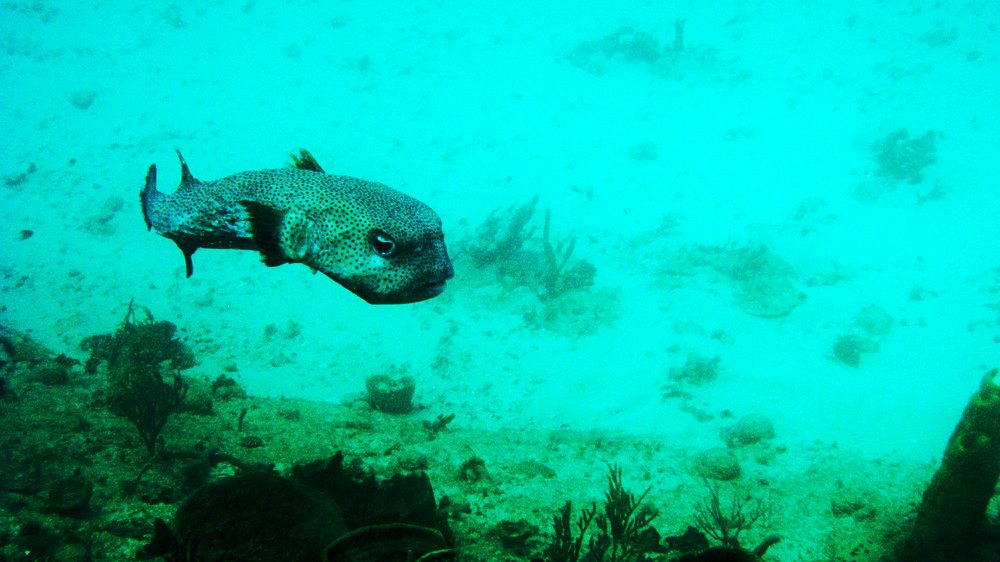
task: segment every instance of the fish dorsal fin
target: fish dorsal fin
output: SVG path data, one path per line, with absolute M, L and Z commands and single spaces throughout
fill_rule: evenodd
M 313 251 L 315 224 L 308 216 L 297 210 L 281 211 L 260 203 L 251 201 L 240 201 L 241 205 L 245 208 L 249 216 L 250 230 L 252 238 L 260 253 L 265 265 L 272 267 L 288 263 L 306 263 Z
M 179 149 L 176 150 L 181 166 L 181 176 L 180 189 L 192 186 L 198 184 L 199 182 L 191 173 Z
M 297 155 L 293 153 L 291 154 L 292 162 L 292 167 L 297 169 L 325 173 L 325 172 L 310 152 L 305 149 L 299 149 L 299 154 Z

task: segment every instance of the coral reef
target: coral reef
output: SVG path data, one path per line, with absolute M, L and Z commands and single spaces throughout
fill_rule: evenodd
M 0 359 L 6 391 L 0 413 L 0 560 L 90 560 L 97 562 L 133 559 L 155 528 L 160 552 L 172 552 L 171 533 L 179 505 L 201 486 L 252 473 L 274 474 L 327 496 L 338 469 L 364 485 L 358 496 L 335 500 L 349 532 L 363 544 L 380 543 L 377 529 L 354 533 L 358 528 L 404 524 L 436 529 L 450 549 L 459 549 L 467 562 L 487 562 L 538 559 L 549 542 L 553 511 L 565 498 L 574 497 L 566 517 L 571 541 L 581 535 L 578 525 L 581 505 L 593 512 L 580 540 L 577 561 L 587 555 L 591 537 L 600 532 L 595 519 L 606 512 L 603 497 L 593 506 L 573 495 L 593 489 L 594 458 L 622 459 L 624 471 L 636 470 L 642 486 L 661 488 L 646 495 L 632 494 L 637 514 L 654 502 L 662 513 L 640 533 L 639 560 L 712 560 L 714 556 L 757 561 L 751 550 L 715 547 L 703 534 L 684 533 L 701 490 L 676 460 L 691 454 L 687 444 L 650 436 L 525 427 L 481 430 L 469 423 L 436 431 L 423 424 L 459 405 L 437 404 L 420 415 L 388 416 L 372 410 L 361 400 L 333 403 L 245 396 L 233 378 L 236 369 L 190 371 L 187 401 L 198 394 L 209 397 L 213 406 L 197 413 L 182 408 L 173 414 L 162 433 L 169 446 L 148 459 L 137 432 L 102 406 L 107 400 L 107 370 L 97 362 L 90 373 L 71 362 L 67 369 L 70 384 L 48 385 L 34 373 L 59 355 L 11 335 L 0 339 Z M 817 530 L 798 537 L 779 558 L 871 561 L 881 552 L 884 528 L 896 528 L 905 513 L 907 484 L 927 475 L 921 466 L 916 478 L 901 478 L 905 463 L 886 478 L 885 465 L 860 461 L 855 469 L 836 464 L 835 452 L 822 448 L 816 467 L 796 476 L 782 467 L 746 466 L 753 479 L 768 480 L 776 496 L 809 514 L 808 521 L 790 516 L 781 522 L 789 536 L 797 530 Z M 838 495 L 837 517 L 831 515 L 830 488 L 847 473 L 886 488 L 859 508 L 854 495 Z M 841 558 L 824 557 L 818 542 L 829 536 L 825 526 L 851 528 L 849 538 L 839 538 Z M 406 478 L 413 486 L 392 501 L 373 500 L 372 491 Z M 671 552 L 664 554 L 652 526 L 656 525 L 689 537 L 666 540 Z M 753 543 L 763 528 L 760 523 L 739 535 L 739 543 Z M 348 467 L 328 457 L 341 447 L 352 460 Z M 244 448 L 246 437 L 259 437 L 264 447 Z M 387 514 L 418 516 L 419 522 L 387 519 Z M 374 505 L 374 512 L 349 511 L 344 506 Z M 428 482 L 434 482 L 433 492 L 449 494 L 437 507 Z M 421 531 L 436 549 L 439 534 Z M 437 525 L 443 519 L 456 531 L 451 536 Z M 847 555 L 860 544 L 872 554 Z M 719 506 L 724 514 L 730 501 L 723 492 Z M 268 516 L 248 509 L 247 521 Z M 599 465 L 595 475 L 603 488 L 605 475 Z M 873 314 L 871 325 L 885 325 Z M 741 431 L 733 444 L 747 440 Z

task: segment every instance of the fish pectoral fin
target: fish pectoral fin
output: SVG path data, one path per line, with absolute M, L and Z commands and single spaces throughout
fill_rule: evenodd
M 257 202 L 247 201 L 238 202 L 245 208 L 249 216 L 251 237 L 261 254 L 263 262 L 270 267 L 278 266 L 286 263 L 305 262 L 313 249 L 312 233 L 315 231 L 313 222 L 304 214 L 296 210 L 281 211 Z

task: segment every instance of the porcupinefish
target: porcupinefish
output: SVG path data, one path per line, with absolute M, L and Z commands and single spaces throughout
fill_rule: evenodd
M 156 190 L 156 166 L 151 164 L 140 197 L 147 228 L 175 242 L 183 253 L 188 277 L 193 273 L 192 254 L 199 248 L 241 249 L 258 250 L 267 267 L 297 262 L 321 272 L 371 304 L 398 304 L 422 301 L 440 294 L 453 274 L 438 215 L 424 203 L 380 183 L 326 173 L 309 153 L 303 149 L 290 168 L 241 172 L 215 181 L 199 181 L 193 177 L 180 151 L 181 182 L 175 193 L 167 194 Z

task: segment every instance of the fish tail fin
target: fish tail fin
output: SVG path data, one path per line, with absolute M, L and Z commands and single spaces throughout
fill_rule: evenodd
M 148 230 L 152 230 L 154 221 L 153 213 L 154 206 L 160 199 L 164 197 L 163 193 L 157 190 L 156 185 L 156 165 L 152 164 L 147 173 L 145 186 L 140 192 L 140 198 L 144 220 Z M 175 242 L 182 252 L 184 256 L 186 273 L 187 278 L 193 274 L 193 267 L 192 256 L 197 247 L 186 244 L 175 240 Z M 181 157 L 182 169 L 182 178 L 186 177 L 196 183 L 188 170 Z
M 149 169 L 146 178 L 146 182 L 144 187 L 140 193 L 140 198 L 144 220 L 148 230 L 152 229 L 151 205 L 161 194 L 156 188 L 156 165 L 152 164 Z

